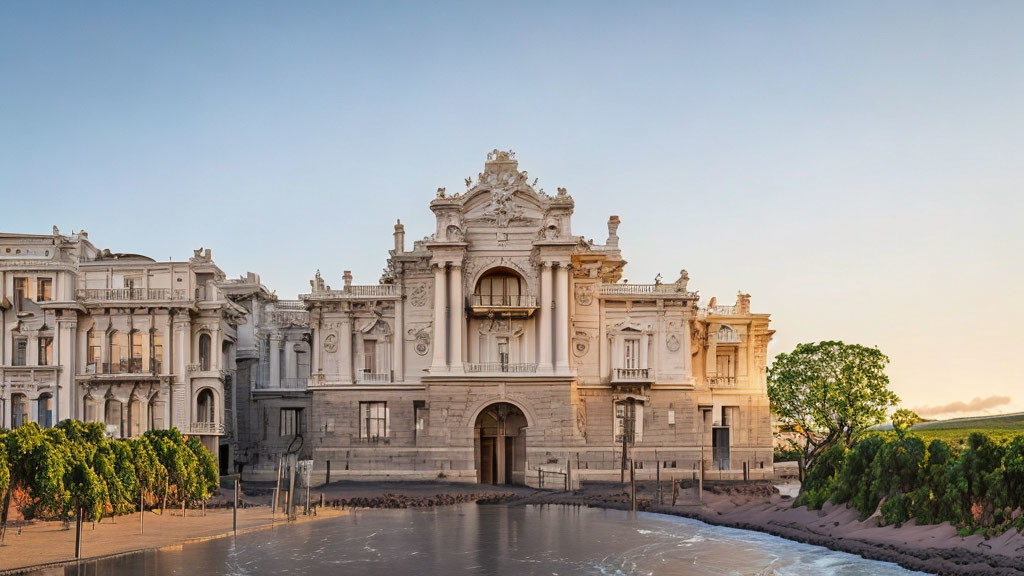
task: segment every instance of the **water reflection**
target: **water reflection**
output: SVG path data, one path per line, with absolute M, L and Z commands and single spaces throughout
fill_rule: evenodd
M 902 568 L 758 533 L 710 526 L 696 521 L 659 515 L 563 506 L 485 506 L 467 505 L 423 510 L 384 510 L 358 511 L 348 516 L 191 545 L 179 550 L 147 553 L 89 563 L 36 574 L 73 576 L 140 575 L 160 576 L 201 574 L 239 576 L 279 574 L 404 576 L 426 574 L 502 574 L 558 576 L 599 574 L 676 576 L 730 574 L 878 576 L 913 574 Z

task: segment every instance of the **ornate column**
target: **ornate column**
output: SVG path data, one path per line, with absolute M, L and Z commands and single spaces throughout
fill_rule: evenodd
M 77 372 L 77 361 L 76 357 L 77 347 L 76 337 L 78 332 L 77 327 L 77 316 L 72 312 L 65 312 L 57 319 L 58 332 L 53 360 L 53 364 L 64 368 L 57 372 L 54 399 L 53 421 L 54 425 L 62 419 L 73 417 L 72 410 L 75 403 L 74 398 L 75 392 L 75 376 Z
M 341 355 L 340 369 L 340 382 L 346 384 L 351 384 L 353 380 L 352 334 L 353 332 L 352 323 L 352 319 L 348 310 L 343 310 L 343 314 L 339 336 L 340 338 L 339 347 Z
M 453 264 L 450 269 L 451 276 L 450 281 L 449 322 L 450 340 L 449 355 L 450 371 L 454 373 L 463 373 L 463 332 L 465 327 L 464 316 L 464 305 L 462 293 L 462 273 L 461 264 Z
M 569 372 L 568 354 L 569 318 L 568 264 L 564 263 L 559 266 L 555 272 L 554 297 L 555 302 L 554 309 L 554 326 L 555 336 L 554 365 L 556 373 L 565 374 Z
M 404 381 L 404 296 L 400 296 L 395 303 L 395 313 L 392 356 L 393 380 L 397 382 Z
M 538 335 L 538 373 L 552 373 L 552 345 L 551 341 L 552 335 L 552 278 L 551 263 L 542 261 L 540 279 L 540 313 Z
M 320 357 L 321 351 L 321 344 L 320 340 L 321 336 L 320 321 L 320 317 L 319 313 L 311 313 L 310 316 L 310 344 L 311 358 L 310 373 L 311 381 L 314 380 L 314 375 L 321 373 L 321 361 Z
M 269 361 L 269 388 L 277 389 L 281 387 L 280 374 L 280 354 L 282 338 L 281 334 L 277 333 L 270 334 Z
M 446 284 L 445 272 L 443 263 L 434 263 L 434 317 L 433 358 L 430 370 L 433 374 L 446 370 L 446 348 L 447 344 L 446 317 L 446 311 L 445 306 L 447 289 Z

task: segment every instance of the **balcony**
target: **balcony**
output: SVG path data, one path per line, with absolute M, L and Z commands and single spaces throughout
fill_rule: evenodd
M 222 423 L 212 422 L 191 422 L 191 433 L 199 435 L 224 435 L 224 426 Z
M 380 284 L 376 285 L 351 285 L 341 290 L 317 290 L 310 294 L 299 295 L 301 300 L 325 300 L 348 299 L 376 299 L 399 298 L 399 293 L 396 285 L 390 284 Z
M 642 383 L 651 381 L 648 368 L 614 368 L 612 376 L 612 383 Z
M 707 378 L 710 388 L 736 388 L 736 376 L 711 376 Z
M 155 377 L 162 374 L 162 361 L 158 360 L 151 360 L 148 370 L 144 368 L 143 358 L 131 358 L 113 362 L 102 363 L 94 362 L 86 363 L 84 376 L 116 376 L 137 377 L 144 376 Z
M 77 289 L 77 298 L 88 303 L 111 302 L 121 303 L 126 302 L 171 301 L 187 301 L 191 299 L 190 291 L 183 289 L 155 288 L 124 288 L 120 289 Z
M 358 371 L 356 374 L 356 384 L 374 384 L 391 383 L 391 372 L 378 373 L 362 371 Z
M 483 363 L 464 363 L 464 371 L 467 373 L 493 373 L 498 374 L 502 373 L 521 374 L 534 374 L 537 370 L 537 363 L 514 363 L 492 362 L 485 362 Z
M 697 293 L 682 290 L 679 285 L 673 283 L 669 284 L 638 284 L 623 283 L 619 284 L 603 284 L 599 286 L 599 294 L 602 296 L 647 296 L 672 297 L 690 300 L 694 300 L 698 299 Z
M 529 317 L 538 308 L 536 296 L 526 294 L 484 294 L 476 293 L 471 296 L 471 309 L 474 315 L 478 316 L 521 317 Z

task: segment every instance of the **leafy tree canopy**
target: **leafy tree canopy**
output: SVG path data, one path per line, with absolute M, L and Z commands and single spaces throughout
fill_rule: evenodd
M 890 359 L 877 349 L 835 341 L 825 341 L 817 343 L 800 344 L 790 353 L 779 354 L 768 369 L 768 392 L 773 410 L 784 429 L 804 437 L 804 452 L 806 464 L 811 469 L 817 456 L 830 446 L 838 444 L 848 447 L 870 427 L 885 421 L 887 411 L 898 403 L 899 399 L 889 388 L 889 380 L 884 370 Z

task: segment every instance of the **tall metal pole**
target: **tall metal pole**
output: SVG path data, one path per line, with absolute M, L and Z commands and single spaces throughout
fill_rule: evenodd
M 140 534 L 144 534 L 144 519 L 145 515 L 144 502 L 144 490 L 143 491 L 140 486 Z
M 294 455 L 289 456 L 289 491 L 287 500 L 288 504 L 287 512 L 287 516 L 290 521 L 294 519 L 293 513 L 294 499 L 293 497 L 294 493 L 296 466 L 297 457 Z
M 82 532 L 82 518 L 83 510 L 80 506 L 77 510 L 76 525 L 75 550 L 75 558 L 80 560 L 81 556 Z
M 239 500 L 239 483 L 238 479 L 235 479 L 234 484 L 234 495 L 233 518 L 233 532 L 237 534 L 237 515 Z

